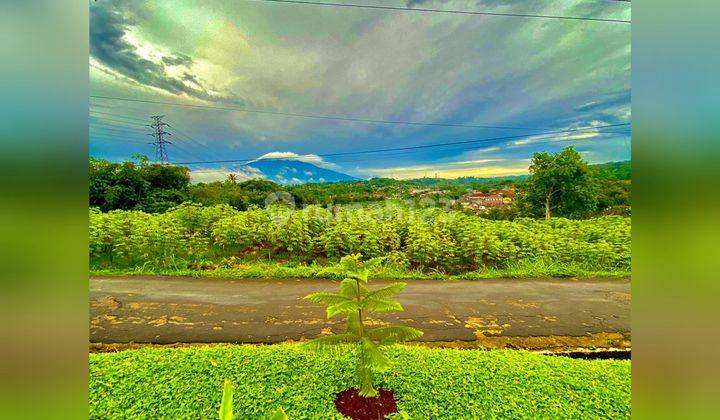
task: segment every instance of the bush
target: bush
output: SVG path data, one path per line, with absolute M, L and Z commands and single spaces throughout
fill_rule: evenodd
M 502 269 L 521 263 L 541 261 L 549 265 L 568 264 L 583 266 L 589 270 L 608 271 L 630 268 L 631 245 L 629 217 L 607 216 L 584 220 L 572 220 L 557 218 L 546 220 L 519 218 L 513 221 L 491 220 L 455 211 L 446 212 L 438 209 L 411 210 L 403 207 L 340 208 L 334 213 L 314 205 L 301 211 L 279 206 L 268 209 L 251 208 L 241 212 L 224 205 L 205 207 L 194 204 L 184 204 L 162 214 L 115 210 L 106 213 L 90 208 L 89 243 L 90 260 L 94 267 L 126 268 L 147 265 L 184 268 L 200 260 L 221 261 L 225 257 L 236 256 L 253 249 L 263 249 L 269 258 L 287 253 L 305 258 L 328 258 L 337 260 L 346 255 L 360 253 L 368 258 L 393 254 L 404 254 L 398 261 L 408 262 L 410 267 L 456 273 L 485 269 Z

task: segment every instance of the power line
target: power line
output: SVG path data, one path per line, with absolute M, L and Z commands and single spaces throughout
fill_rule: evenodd
M 176 131 L 175 132 L 185 138 L 189 143 L 184 143 L 189 146 L 196 146 L 200 150 L 194 153 L 202 159 L 206 159 L 210 160 L 214 159 L 202 151 L 207 150 L 207 147 L 191 137 L 187 134 L 178 128 L 176 123 L 172 123 L 174 124 L 167 124 Z
M 434 9 L 426 8 L 414 8 L 394 6 L 388 6 L 346 3 L 338 3 L 300 0 L 244 0 L 249 1 L 299 5 L 354 8 L 418 12 L 469 15 L 476 15 L 499 16 L 527 18 L 555 19 L 568 20 L 593 21 L 615 23 L 621 23 L 630 24 L 630 20 L 606 18 L 600 18 L 569 16 L 530 14 L 479 11 L 457 10 Z
M 113 130 L 109 129 L 102 127 L 104 128 L 92 128 L 90 132 L 90 136 L 99 135 L 112 136 L 120 141 L 126 139 L 131 139 L 139 140 L 138 136 L 143 133 L 125 132 L 117 130 Z M 98 132 L 97 130 L 103 130 Z
M 103 114 L 102 116 L 90 115 L 98 119 L 91 122 L 91 129 L 97 129 L 114 130 L 123 133 L 125 129 L 130 130 L 136 130 L 145 133 L 141 128 L 135 128 L 136 122 L 141 123 L 147 122 L 135 118 L 119 114 L 90 110 L 91 113 Z M 214 158 L 199 151 L 188 150 L 183 148 L 176 144 L 172 145 L 179 150 L 183 151 L 187 158 L 192 159 L 206 159 L 210 160 Z M 187 139 L 190 143 L 185 143 L 189 146 L 195 146 L 199 149 L 205 149 L 206 146 L 195 140 L 187 134 L 180 130 L 174 122 L 171 126 L 168 122 L 167 126 L 173 128 L 176 133 Z M 126 125 L 107 124 L 108 121 Z M 148 124 L 141 124 L 146 128 Z M 122 120 L 118 119 L 113 118 L 121 118 Z
M 378 156 L 367 156 L 365 157 L 348 157 L 349 159 L 340 158 L 338 159 L 333 159 L 333 162 L 341 161 L 345 166 L 363 162 L 372 161 L 377 161 Z M 526 145 L 545 144 L 554 143 L 558 145 L 562 145 L 564 138 L 560 137 L 556 138 L 551 138 L 544 141 L 534 141 L 531 143 Z M 457 147 L 453 147 L 449 149 L 445 149 L 445 151 L 461 152 L 474 150 L 476 146 L 468 145 Z M 406 156 L 407 153 L 420 151 L 418 149 L 413 151 L 397 152 L 387 153 L 382 155 L 382 158 Z M 608 140 L 623 136 L 624 133 L 620 133 L 608 132 L 609 136 L 603 136 L 593 141 Z M 269 158 L 267 159 L 259 159 L 261 160 L 294 160 L 291 158 Z M 205 172 L 214 171 L 218 169 L 206 169 L 202 170 L 197 170 L 192 172 Z M 438 162 L 434 164 L 459 164 L 455 162 Z M 253 161 L 258 160 L 258 159 L 253 159 Z M 294 159 L 297 160 L 303 161 L 300 159 Z M 434 165 L 429 163 L 428 163 L 428 165 Z
M 114 142 L 118 142 L 126 144 L 143 145 L 149 145 L 150 143 L 145 142 L 141 142 L 129 141 L 125 139 L 119 139 L 115 137 L 111 137 L 108 135 L 101 135 L 91 134 L 90 137 L 90 142 L 91 142 L 97 139 L 97 140 Z
M 494 141 L 515 139 L 532 136 L 571 133 L 613 127 L 618 127 L 630 125 L 630 123 L 623 123 L 619 124 L 611 124 L 600 126 L 586 127 L 582 128 L 552 131 L 536 134 L 528 134 L 508 136 L 451 142 L 394 148 L 379 149 L 349 152 L 344 152 L 320 154 L 314 154 L 320 157 L 332 157 L 363 154 L 376 153 L 392 151 L 404 151 L 445 146 L 449 145 L 470 144 L 474 144 Z M 234 159 L 210 161 L 180 162 L 175 162 L 175 164 L 182 165 L 229 163 L 233 163 L 248 162 L 258 160 L 256 157 L 251 159 Z M 287 158 L 265 158 L 264 160 L 287 160 Z
M 109 124 L 97 123 L 91 123 L 89 126 L 90 129 L 110 129 L 118 131 L 129 132 L 135 132 L 144 134 L 147 132 L 139 128 L 131 126 L 125 126 Z
M 277 115 L 293 117 L 316 119 L 322 119 L 357 122 L 384 124 L 451 127 L 493 129 L 520 130 L 527 130 L 544 131 L 548 128 L 489 125 L 458 124 L 454 123 L 442 123 L 394 120 L 383 120 L 349 117 L 290 113 L 275 111 L 260 110 L 235 107 L 188 104 L 182 103 L 115 97 L 96 95 L 90 95 L 90 98 L 154 104 L 218 110 L 235 111 L 250 113 Z
M 103 117 L 102 119 L 91 119 L 90 122 L 91 125 L 99 124 L 103 125 L 114 126 L 133 127 L 133 128 L 142 126 L 146 125 L 146 121 L 142 124 L 137 123 L 133 123 L 126 121 L 112 119 Z M 91 115 L 92 118 L 95 118 L 95 116 Z
M 169 145 L 181 152 L 185 155 L 190 157 L 191 158 L 195 158 L 197 155 L 194 153 L 187 150 L 183 147 L 182 147 L 176 142 L 172 143 Z
M 376 155 L 361 159 L 349 156 L 342 156 L 333 158 L 333 162 L 346 162 L 351 163 L 375 160 L 379 158 L 398 157 L 407 155 L 409 153 L 422 151 L 422 149 L 417 150 L 398 151 L 390 152 L 383 152 L 381 156 Z M 519 145 L 510 145 L 510 147 L 533 146 L 533 145 L 554 143 L 559 144 L 571 142 L 574 139 L 568 139 L 565 137 L 546 137 L 546 138 L 533 141 Z M 442 149 L 443 152 L 457 152 L 477 150 L 479 152 L 483 152 L 483 150 L 478 150 L 476 144 L 465 144 L 463 145 L 454 145 Z M 604 140 L 621 137 L 627 137 L 626 133 L 612 132 L 607 132 L 601 131 L 599 136 L 592 141 Z M 317 155 L 323 157 L 323 155 Z
M 102 115 L 115 117 L 123 119 L 130 120 L 127 122 L 134 122 L 142 124 L 143 124 L 147 121 L 142 119 L 128 116 L 120 114 L 109 113 L 95 110 L 91 108 L 90 112 L 91 114 L 95 113 L 96 114 L 100 114 Z M 104 117 L 100 117 L 96 116 L 98 118 L 102 118 Z

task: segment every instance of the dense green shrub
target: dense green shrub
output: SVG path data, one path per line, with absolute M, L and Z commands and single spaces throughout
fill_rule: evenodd
M 289 254 L 311 261 L 317 258 L 339 259 L 343 256 L 358 253 L 370 258 L 393 254 L 393 260 L 411 268 L 439 270 L 454 273 L 490 268 L 504 268 L 518 263 L 541 261 L 551 264 L 573 264 L 599 270 L 629 269 L 630 265 L 630 218 L 607 216 L 584 220 L 557 219 L 543 220 L 520 218 L 513 221 L 491 220 L 455 211 L 446 212 L 440 209 L 417 210 L 400 206 L 326 209 L 314 205 L 298 211 L 278 205 L 267 209 L 252 207 L 246 211 L 238 211 L 227 205 L 205 207 L 194 204 L 183 204 L 161 214 L 116 210 L 104 213 L 96 209 L 90 209 L 89 243 L 90 259 L 94 267 L 137 267 L 148 264 L 159 267 L 185 267 L 202 260 L 220 261 L 224 258 L 258 250 L 266 257 Z

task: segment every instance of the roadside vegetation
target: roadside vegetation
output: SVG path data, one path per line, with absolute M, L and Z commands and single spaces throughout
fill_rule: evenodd
M 329 262 L 325 265 L 292 261 L 236 260 L 232 268 L 218 267 L 211 265 L 205 266 L 201 269 L 193 268 L 178 269 L 174 268 L 154 268 L 147 265 L 133 268 L 97 268 L 89 270 L 91 276 L 173 276 L 207 278 L 243 279 L 254 278 L 330 278 L 334 277 L 327 271 L 336 268 L 336 263 Z M 574 264 L 555 264 L 537 261 L 514 264 L 504 269 L 484 269 L 458 274 L 449 274 L 434 270 L 423 270 L 398 268 L 391 263 L 384 261 L 377 267 L 371 270 L 370 277 L 374 279 L 425 280 L 467 280 L 521 278 L 578 277 L 582 278 L 605 277 L 628 277 L 632 274 L 629 268 L 608 269 L 594 269 Z
M 112 353 L 98 353 L 89 355 L 90 403 L 90 418 L 217 418 L 223 384 L 226 378 L 235 385 L 233 410 L 236 418 L 265 418 L 281 406 L 290 418 L 342 418 L 334 404 L 336 394 L 348 388 L 359 386 L 355 374 L 356 346 L 349 346 L 336 352 L 309 352 L 294 344 L 267 346 L 235 345 L 170 349 L 149 348 Z M 476 351 L 398 346 L 387 346 L 386 355 L 394 366 L 392 372 L 380 373 L 375 378 L 377 387 L 393 390 L 398 401 L 398 410 L 412 418 L 630 418 L 630 362 L 617 360 L 580 360 L 510 350 Z
M 553 270 L 575 276 L 574 270 L 581 272 L 606 272 L 627 271 L 630 267 L 630 218 L 609 216 L 583 220 L 558 219 L 542 220 L 524 218 L 513 221 L 496 221 L 438 208 L 416 209 L 392 205 L 330 210 L 315 206 L 296 211 L 280 205 L 264 209 L 255 208 L 245 211 L 238 211 L 227 205 L 207 207 L 185 203 L 165 213 L 153 214 L 137 211 L 113 211 L 104 213 L 96 209 L 90 210 L 90 261 L 92 270 L 195 270 L 207 272 L 218 269 L 252 271 L 247 265 L 276 263 L 277 272 L 285 267 L 293 272 L 312 274 L 348 255 L 358 253 L 368 258 L 382 256 L 387 257 L 380 270 L 404 278 L 430 272 L 434 275 L 460 275 L 477 272 L 493 277 L 492 273 L 508 271 L 526 272 L 530 276 Z M 541 272 L 533 275 L 532 268 L 539 268 Z

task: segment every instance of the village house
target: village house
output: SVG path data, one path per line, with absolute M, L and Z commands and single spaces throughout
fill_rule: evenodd
M 464 209 L 468 209 L 482 211 L 494 208 L 504 207 L 508 205 L 513 201 L 515 192 L 513 187 L 503 189 L 490 191 L 491 192 L 471 191 L 459 198 L 457 201 Z

